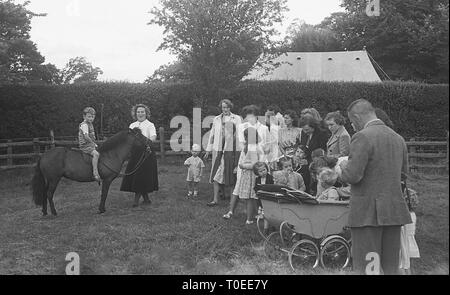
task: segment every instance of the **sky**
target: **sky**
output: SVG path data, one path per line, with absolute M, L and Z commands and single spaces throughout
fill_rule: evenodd
M 117 81 L 142 82 L 160 66 L 176 60 L 168 51 L 156 51 L 163 39 L 163 28 L 156 25 L 147 25 L 151 18 L 149 12 L 153 7 L 158 5 L 159 0 L 32 0 L 27 8 L 36 13 L 47 13 L 46 17 L 35 17 L 32 21 L 31 39 L 36 43 L 39 51 L 46 58 L 46 62 L 54 64 L 59 68 L 63 68 L 70 58 L 78 56 L 83 56 L 96 67 L 100 67 L 104 73 L 98 79 L 104 81 Z M 294 19 L 300 19 L 309 24 L 317 24 L 332 13 L 343 10 L 340 6 L 341 0 L 288 0 L 287 5 L 290 11 L 285 14 L 286 18 L 280 29 L 280 33 L 285 33 L 287 27 Z M 25 1 L 16 1 L 22 3 Z

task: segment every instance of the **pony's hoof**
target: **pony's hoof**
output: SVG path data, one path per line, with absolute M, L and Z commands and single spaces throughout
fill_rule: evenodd
M 42 214 L 43 218 L 44 217 L 48 215 L 48 213 L 44 212 Z
M 107 211 L 103 209 L 99 209 L 98 212 L 98 214 L 102 214 L 106 212 Z

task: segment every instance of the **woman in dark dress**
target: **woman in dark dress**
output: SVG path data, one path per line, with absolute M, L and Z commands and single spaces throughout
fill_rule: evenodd
M 322 149 L 326 151 L 329 135 L 327 131 L 321 128 L 321 123 L 312 116 L 310 115 L 303 115 L 299 121 L 299 125 L 302 129 L 300 143 L 301 146 L 304 147 L 304 151 L 306 155 L 306 160 L 308 161 L 308 165 L 302 166 L 301 170 L 299 171 L 303 178 L 306 188 L 306 192 L 310 194 L 314 194 L 316 190 L 315 186 L 311 182 L 311 177 L 309 169 L 309 165 L 312 161 L 312 152 L 317 149 Z
M 147 153 L 145 160 L 136 172 L 123 178 L 120 190 L 128 192 L 135 192 L 135 198 L 133 206 L 134 207 L 138 206 L 140 198 L 142 195 L 144 204 L 151 204 L 148 194 L 159 189 L 158 177 L 157 160 L 152 148 L 152 152 Z M 144 136 L 148 138 L 151 142 L 155 141 L 157 136 L 154 124 L 149 121 L 150 115 L 149 108 L 143 104 L 139 104 L 132 107 L 131 114 L 136 121 L 129 126 L 130 129 L 139 128 Z M 131 157 L 126 168 L 125 174 L 133 171 L 137 167 L 142 156 L 145 151 L 141 148 L 136 148 L 131 151 Z

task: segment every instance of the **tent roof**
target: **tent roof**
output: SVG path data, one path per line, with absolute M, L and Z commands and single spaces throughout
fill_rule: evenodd
M 283 80 L 306 81 L 351 81 L 380 82 L 380 79 L 368 57 L 367 52 L 363 51 L 318 52 L 288 52 L 277 57 L 272 62 L 276 63 L 281 62 L 281 65 L 276 68 L 272 71 L 265 75 L 265 69 L 253 69 L 243 80 L 251 79 L 260 80 Z

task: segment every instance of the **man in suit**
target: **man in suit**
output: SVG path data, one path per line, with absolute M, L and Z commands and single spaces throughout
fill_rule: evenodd
M 352 137 L 348 162 L 342 165 L 342 180 L 351 184 L 351 194 L 349 219 L 348 221 L 352 237 L 352 254 L 354 271 L 358 273 L 375 274 L 383 272 L 385 274 L 398 274 L 399 266 L 400 238 L 400 229 L 402 225 L 411 223 L 410 215 L 402 195 L 401 186 L 401 174 L 407 172 L 407 148 L 404 139 L 376 117 L 375 111 L 371 103 L 362 98 L 351 103 L 348 109 L 348 115 L 356 132 Z

